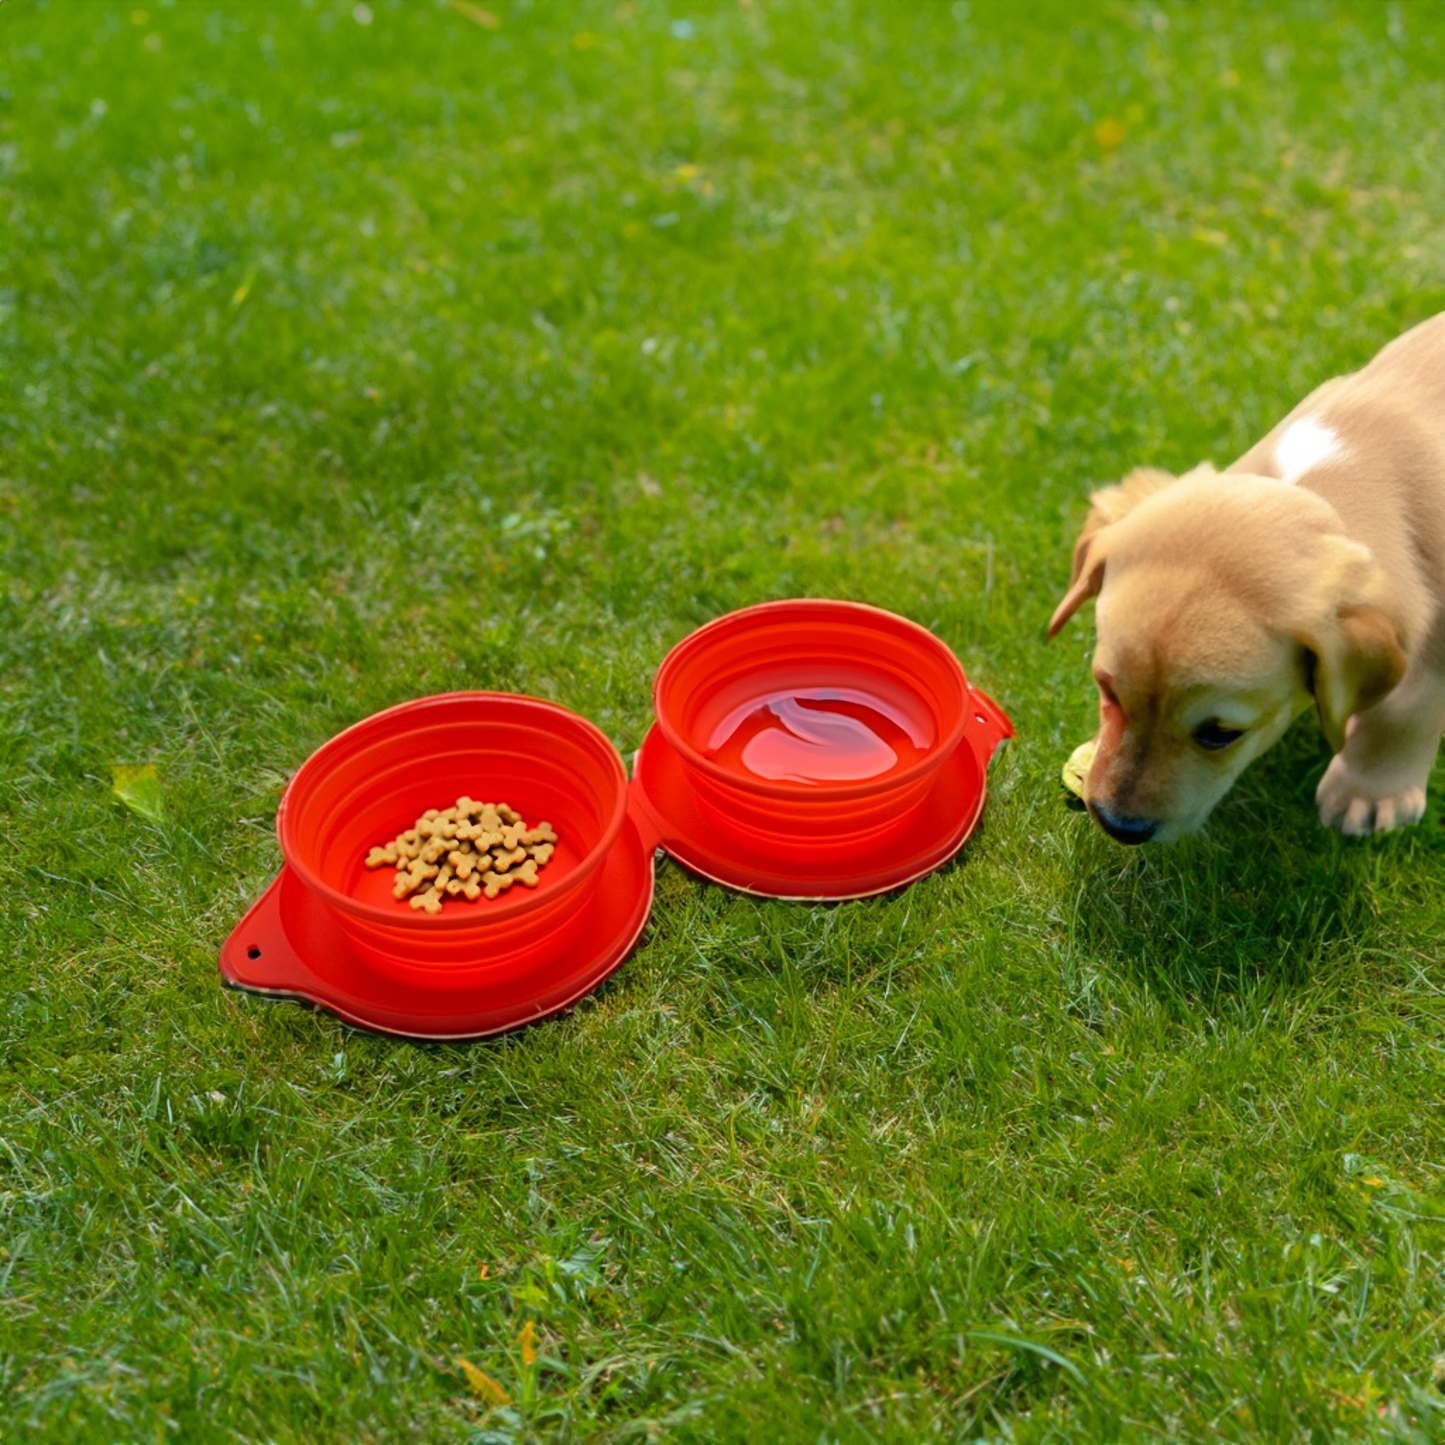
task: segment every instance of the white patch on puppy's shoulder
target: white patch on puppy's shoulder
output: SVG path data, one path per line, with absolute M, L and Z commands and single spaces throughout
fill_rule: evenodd
M 1274 460 L 1283 481 L 1292 482 L 1309 470 L 1343 451 L 1339 437 L 1333 429 L 1310 417 L 1302 417 L 1287 428 L 1275 445 Z

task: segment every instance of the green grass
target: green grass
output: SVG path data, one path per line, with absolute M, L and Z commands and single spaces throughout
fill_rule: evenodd
M 486 2 L 496 28 L 461 4 L 334 0 L 11 0 L 0 7 L 0 599 L 0 1437 L 57 1442 L 1432 1440 L 1445 1436 L 1445 1005 L 1442 792 L 1413 832 L 1348 846 L 1312 820 L 1324 745 L 1304 724 L 1248 776 L 1197 841 L 1126 853 L 1062 805 L 1058 766 L 1091 727 L 1087 624 L 1043 644 L 1087 490 L 1135 465 L 1231 460 L 1307 390 L 1445 304 L 1445 11 L 1416 3 L 1100 4 Z M 752 900 L 660 864 L 653 920 L 627 966 L 566 1018 L 475 1046 L 412 1046 L 348 1030 L 325 1014 L 223 992 L 214 965 L 223 937 L 280 865 L 272 820 L 283 781 L 333 731 L 387 704 L 461 686 L 551 697 L 596 720 L 629 756 L 649 724 L 651 675 L 670 644 L 723 610 L 797 593 L 866 599 L 932 627 L 1012 714 L 1019 736 L 995 766 L 986 822 L 959 862 L 894 897 L 826 909 Z M 154 765 L 166 787 L 159 823 L 120 806 L 110 790 L 116 764 Z

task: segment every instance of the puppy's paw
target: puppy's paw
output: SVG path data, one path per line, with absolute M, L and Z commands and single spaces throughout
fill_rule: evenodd
M 1337 826 L 1343 835 L 1357 837 L 1386 832 L 1418 822 L 1425 812 L 1426 795 L 1424 785 L 1400 784 L 1398 780 L 1376 779 L 1358 772 L 1347 763 L 1343 754 L 1336 754 L 1317 788 L 1316 800 L 1321 823 L 1326 827 Z

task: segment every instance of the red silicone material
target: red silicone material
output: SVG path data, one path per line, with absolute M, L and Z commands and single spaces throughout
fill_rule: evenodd
M 657 726 L 639 754 L 637 778 L 665 849 L 696 872 L 746 891 L 791 898 L 842 899 L 888 891 L 927 873 L 961 847 L 982 809 L 987 759 L 1013 728 L 993 702 L 971 688 L 956 657 L 938 637 L 903 617 L 862 604 L 819 599 L 772 602 L 730 613 L 684 638 L 663 660 L 653 689 Z M 720 726 L 770 699 L 807 689 L 818 694 L 868 699 L 930 740 L 911 761 L 888 772 L 860 779 L 824 782 L 763 777 L 711 747 Z
M 644 928 L 653 895 L 652 851 L 660 844 L 692 870 L 737 889 L 782 898 L 843 899 L 899 887 L 938 867 L 961 848 L 982 814 L 988 760 L 1013 728 L 997 704 L 969 685 L 954 655 L 932 634 L 905 619 L 861 604 L 800 599 L 731 613 L 686 638 L 666 657 L 655 682 L 656 725 L 644 740 L 631 786 L 615 746 L 591 722 L 551 702 L 507 694 L 468 691 L 417 700 L 378 713 L 335 736 L 302 765 L 284 794 L 276 820 L 285 868 L 225 942 L 219 966 L 228 984 L 266 994 L 311 1001 L 362 1027 L 417 1038 L 473 1038 L 509 1029 L 566 1008 L 620 966 Z M 696 744 L 719 717 L 775 690 L 847 688 L 903 715 L 929 743 L 885 777 L 823 784 L 763 779 L 719 765 Z M 462 794 L 515 807 L 531 823 L 551 821 L 561 839 L 535 890 L 516 887 L 494 900 L 448 903 L 437 916 L 416 912 L 391 897 L 391 869 L 365 870 L 366 852 Z
M 838 901 L 866 897 L 900 888 L 937 869 L 960 850 L 976 828 L 985 806 L 987 766 L 996 748 L 1014 732 L 1008 719 L 990 698 L 972 688 L 963 739 L 937 769 L 926 795 L 904 813 L 902 823 L 874 830 L 872 834 L 842 834 L 828 839 L 757 826 L 721 815 L 695 787 L 696 778 L 658 726 L 650 730 L 635 760 L 633 813 L 648 818 L 664 850 L 693 872 L 739 891 L 800 901 Z
M 564 1010 L 599 986 L 630 954 L 645 926 L 653 898 L 653 856 L 628 818 L 607 859 L 597 887 L 581 910 L 574 942 L 562 949 L 530 948 L 525 941 L 510 953 L 474 957 L 470 963 L 437 967 L 416 951 L 389 956 L 358 950 L 332 911 L 286 867 L 238 925 L 221 951 L 220 970 L 228 985 L 263 995 L 312 1003 L 369 1030 L 422 1040 L 461 1040 L 488 1036 L 534 1022 Z
M 824 599 L 800 599 L 765 603 L 728 614 L 684 637 L 664 658 L 653 687 L 657 725 L 700 795 L 720 808 L 781 832 L 833 837 L 840 831 L 861 833 L 881 826 L 925 795 L 938 769 L 957 747 L 967 722 L 968 684 L 957 658 L 940 639 L 910 620 L 864 604 Z M 880 778 L 821 784 L 764 778 L 708 757 L 703 743 L 711 727 L 738 704 L 793 689 L 850 687 L 901 709 L 932 730 L 932 743 L 911 766 Z
M 335 736 L 302 765 L 284 794 L 276 821 L 285 862 L 318 899 L 337 913 L 339 924 L 359 947 L 418 953 L 434 964 L 467 959 L 480 947 L 505 950 L 515 939 L 539 937 L 577 917 L 622 827 L 626 809 L 627 774 L 613 743 L 588 720 L 548 702 L 504 693 L 452 693 L 406 703 L 374 715 Z M 437 916 L 414 911 L 392 898 L 390 870 L 363 867 L 368 849 L 412 826 L 425 809 L 449 806 L 463 792 L 482 801 L 506 802 L 531 823 L 552 822 L 560 840 L 534 891 L 517 886 L 495 899 L 445 906 Z
M 276 823 L 286 865 L 281 878 L 227 943 L 221 970 L 236 985 L 308 998 L 369 1027 L 423 1037 L 471 1037 L 515 1026 L 564 1007 L 618 964 L 639 933 L 652 899 L 651 853 L 627 817 L 627 778 L 613 743 L 585 718 L 538 699 L 493 693 L 456 693 L 409 702 L 370 717 L 334 737 L 302 765 L 283 796 Z M 392 869 L 365 869 L 368 849 L 410 827 L 426 809 L 447 806 L 463 793 L 484 801 L 507 802 L 530 823 L 551 821 L 560 839 L 534 890 L 515 887 L 498 898 L 448 902 L 437 916 L 415 911 L 391 895 Z

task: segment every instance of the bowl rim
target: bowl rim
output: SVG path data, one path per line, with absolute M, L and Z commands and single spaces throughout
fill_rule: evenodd
M 653 712 L 662 735 L 688 768 L 696 769 L 722 786 L 753 795 L 795 802 L 845 801 L 874 796 L 882 798 L 936 771 L 961 743 L 970 715 L 970 686 L 960 660 L 941 638 L 910 618 L 867 603 L 831 598 L 788 598 L 759 603 L 724 614 L 685 636 L 670 649 L 659 667 L 653 685 Z M 959 692 L 958 716 L 924 757 L 899 773 L 888 774 L 884 779 L 834 784 L 823 784 L 747 778 L 708 759 L 685 738 L 661 704 L 665 681 L 720 630 L 733 630 L 754 620 L 766 621 L 790 613 L 885 624 L 895 637 L 900 632 L 917 647 L 935 654 L 955 677 Z
M 368 923 L 407 930 L 474 929 L 516 920 L 531 912 L 561 903 L 600 870 L 624 827 L 628 802 L 628 774 L 616 747 L 593 721 L 559 704 L 523 694 L 481 690 L 462 690 L 408 700 L 364 717 L 334 735 L 310 754 L 288 781 L 277 809 L 276 830 L 285 863 L 320 900 L 341 912 Z M 345 758 L 364 734 L 375 733 L 385 738 L 388 727 L 399 720 L 478 701 L 514 706 L 518 713 L 561 718 L 592 737 L 612 765 L 617 784 L 615 804 L 598 841 L 563 880 L 545 891 L 514 891 L 500 899 L 486 901 L 485 912 L 469 908 L 430 915 L 409 908 L 395 910 L 357 900 L 328 883 L 304 861 L 297 831 L 298 792 Z

